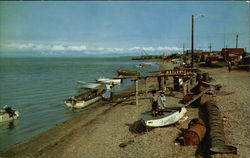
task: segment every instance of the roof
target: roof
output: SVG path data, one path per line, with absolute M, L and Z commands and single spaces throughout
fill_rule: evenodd
M 203 55 L 208 55 L 212 52 L 202 52 Z
M 243 54 L 245 52 L 244 48 L 222 48 L 222 52 L 226 52 L 236 54 Z

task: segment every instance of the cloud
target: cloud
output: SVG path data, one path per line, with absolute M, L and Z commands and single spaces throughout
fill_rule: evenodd
M 160 46 L 156 47 L 150 46 L 144 47 L 136 46 L 125 48 L 120 48 L 116 47 L 112 48 L 96 47 L 87 47 L 86 45 L 70 43 L 61 43 L 57 42 L 59 43 L 52 43 L 48 44 L 40 43 L 13 43 L 2 45 L 4 44 L 0 44 L 1 50 L 6 50 L 33 51 L 37 51 L 41 53 L 41 51 L 43 55 L 60 54 L 71 54 L 77 54 L 75 53 L 88 55 L 89 54 L 95 55 L 116 54 L 122 54 L 126 53 L 126 54 L 141 55 L 141 53 L 138 53 L 143 50 L 147 52 L 149 54 L 172 52 L 182 51 L 182 48 L 165 46 Z

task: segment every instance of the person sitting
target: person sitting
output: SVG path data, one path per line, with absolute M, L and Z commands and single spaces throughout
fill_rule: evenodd
M 166 98 L 164 92 L 161 92 L 160 95 L 157 100 L 158 106 L 158 111 L 161 116 L 163 113 L 164 108 L 165 110 L 166 104 Z
M 155 117 L 157 116 L 157 108 L 158 104 L 157 101 L 158 97 L 156 93 L 156 90 L 153 90 L 152 93 L 151 101 L 152 109 L 152 116 Z

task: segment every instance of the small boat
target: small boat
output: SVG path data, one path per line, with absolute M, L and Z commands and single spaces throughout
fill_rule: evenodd
M 139 71 L 135 71 L 123 70 L 117 70 L 118 76 L 139 76 L 140 74 L 140 72 Z
M 64 101 L 67 106 L 73 108 L 83 108 L 102 99 L 102 95 L 105 93 L 105 89 L 103 88 L 97 88 L 95 89 L 91 89 L 77 96 L 74 96 L 68 99 L 67 99 Z
M 90 82 L 78 81 L 77 83 L 81 85 L 81 88 L 91 89 L 96 88 L 100 86 L 102 86 L 102 84 L 94 82 Z
M 169 107 L 171 108 L 167 108 L 163 111 L 163 115 L 159 115 L 155 117 L 152 116 L 152 112 L 150 111 L 144 112 L 141 116 L 141 120 L 142 120 L 144 125 L 148 127 L 160 127 L 170 125 L 175 123 L 181 119 L 185 114 L 187 111 L 185 107 Z
M 141 64 L 135 66 L 137 67 L 150 67 L 152 65 L 149 63 L 143 63 Z
M 121 83 L 121 79 L 117 79 L 105 78 L 100 78 L 95 81 L 106 84 L 112 84 L 113 83 L 115 85 L 120 85 Z
M 10 107 L 6 105 L 1 109 L 0 110 L 0 122 L 10 121 L 18 118 L 19 116 L 19 111 L 15 110 Z

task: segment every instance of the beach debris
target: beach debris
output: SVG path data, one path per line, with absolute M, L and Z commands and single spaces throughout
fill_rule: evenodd
M 184 145 L 187 146 L 192 146 L 200 144 L 204 137 L 206 133 L 206 129 L 205 124 L 200 118 L 194 118 L 196 119 L 192 119 L 189 124 L 189 128 L 186 133 L 185 131 L 184 138 Z
M 188 103 L 190 101 L 194 98 L 194 95 L 192 94 L 188 94 L 184 96 L 181 102 L 184 104 Z
M 211 100 L 210 100 L 206 103 L 206 107 L 208 116 L 208 125 L 210 130 L 209 132 L 209 136 L 211 144 L 210 152 L 211 151 L 214 153 L 230 153 L 237 154 L 237 148 L 233 146 L 227 145 L 225 143 L 225 138 L 223 128 L 223 121 L 222 121 L 219 109 L 216 105 L 215 101 Z
M 124 142 L 120 144 L 119 143 L 119 147 L 123 148 L 127 146 L 128 145 L 129 145 L 134 142 L 134 140 L 130 140 L 125 142 Z

